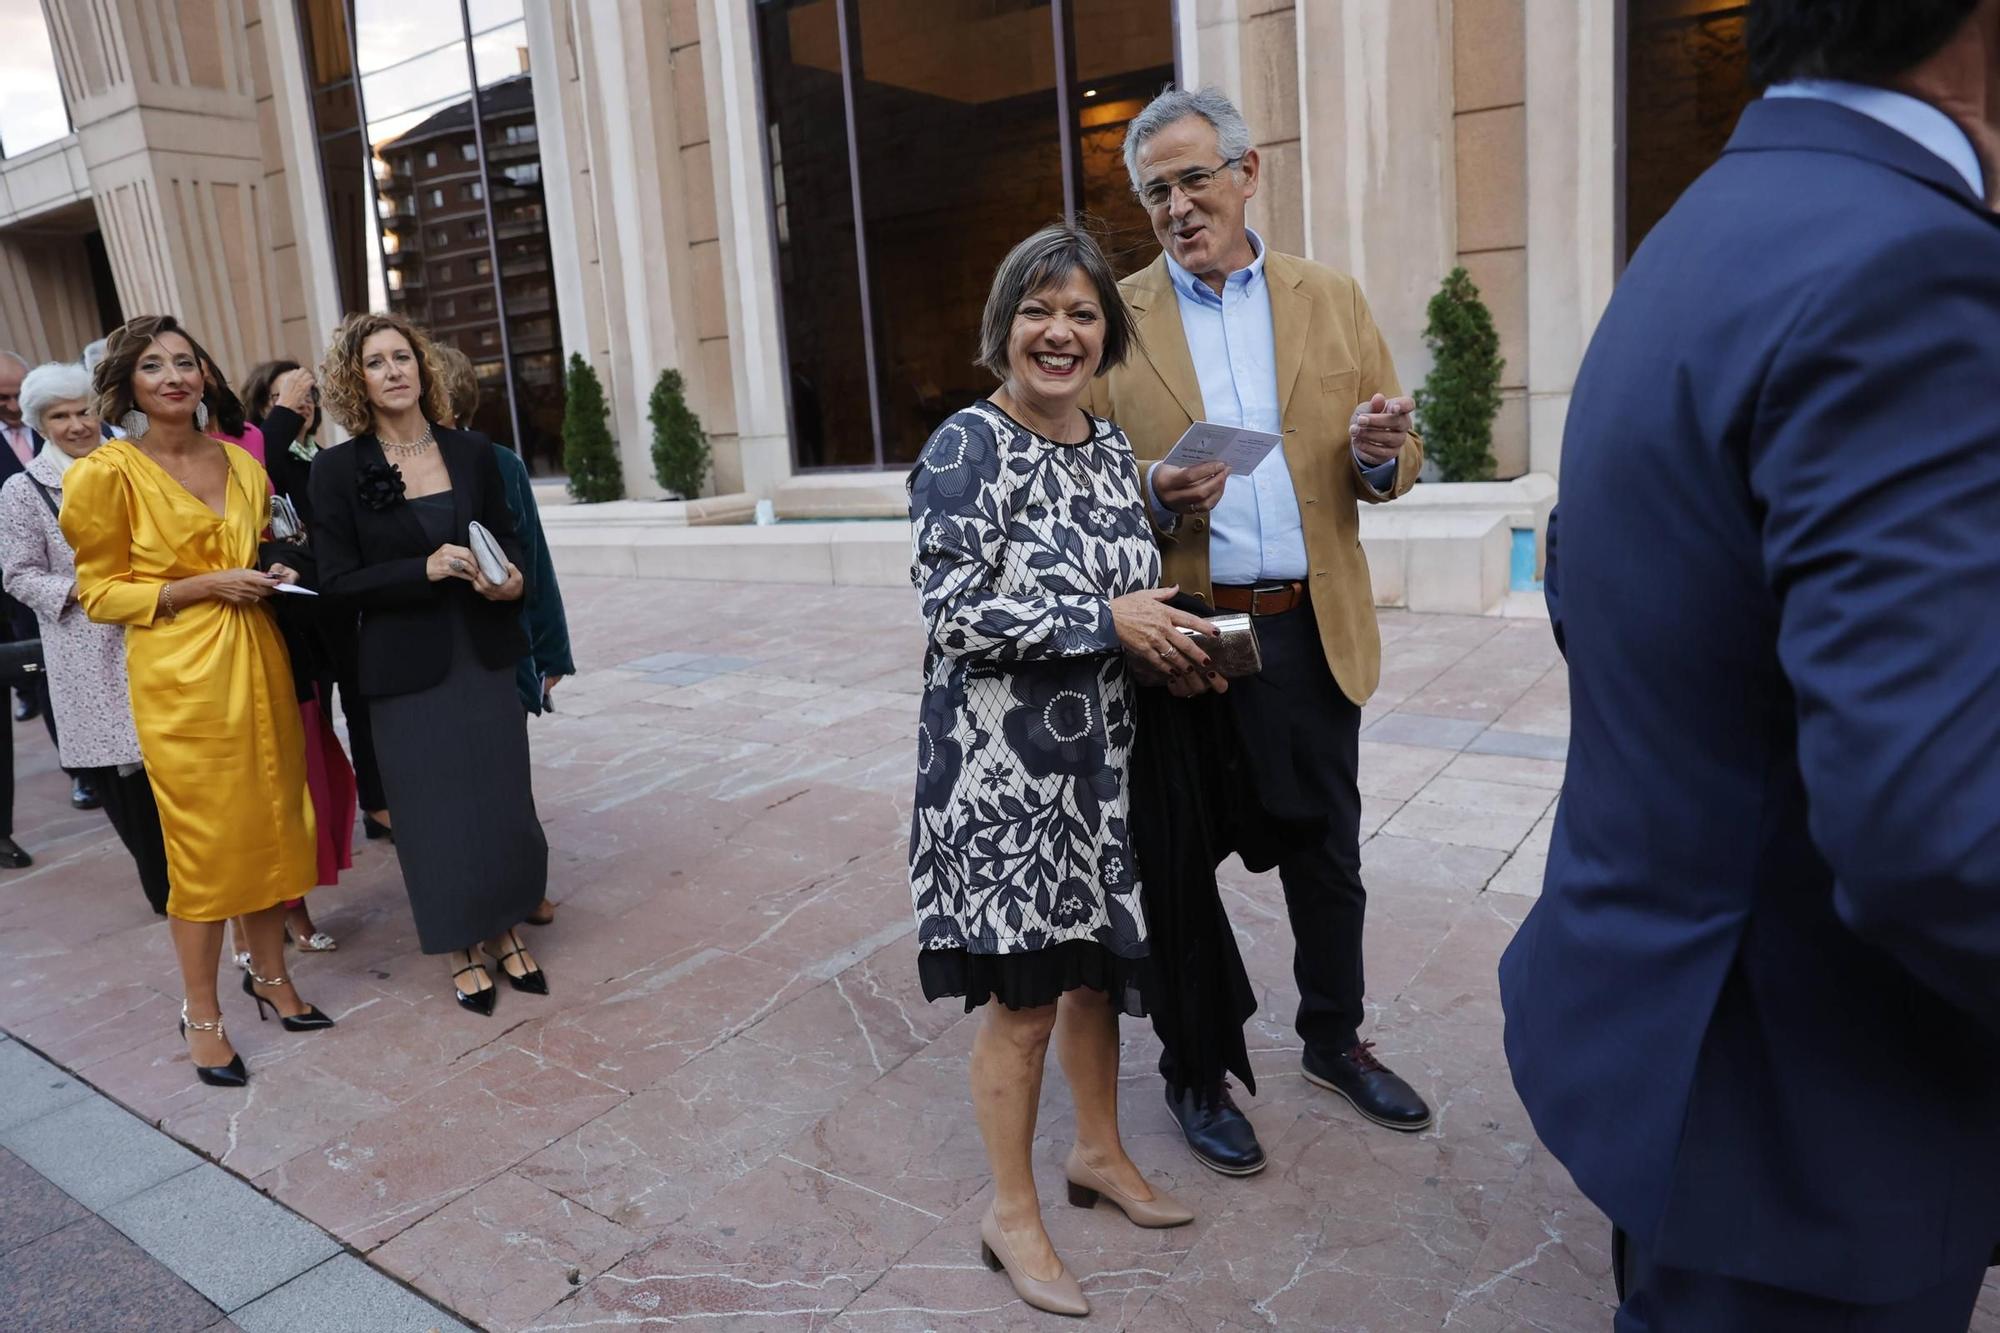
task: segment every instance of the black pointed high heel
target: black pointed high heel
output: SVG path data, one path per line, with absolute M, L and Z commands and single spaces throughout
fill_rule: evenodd
M 320 1030 L 335 1026 L 335 1021 L 314 1007 L 308 1004 L 306 1013 L 296 1016 L 285 1016 L 275 1004 L 255 990 L 255 983 L 273 987 L 286 984 L 289 979 L 282 975 L 274 979 L 256 976 L 253 971 L 245 968 L 242 987 L 244 993 L 257 1002 L 260 1021 L 268 1021 L 267 1007 L 280 1018 L 281 1024 L 286 1031 L 293 1032 Z
M 370 841 L 385 839 L 394 844 L 393 826 L 378 821 L 370 814 L 363 812 L 362 819 L 365 838 Z
M 470 993 L 458 988 L 456 983 L 458 977 L 474 971 L 485 974 L 483 964 L 471 958 L 468 950 L 469 963 L 452 973 L 456 1001 L 461 1007 L 484 1016 L 491 1016 L 494 1012 L 498 989 L 489 984 L 485 989 Z
M 482 945 L 482 951 L 494 960 L 512 987 L 517 991 L 545 996 L 549 994 L 547 978 L 538 965 L 517 977 L 506 970 L 505 963 L 508 958 L 525 955 L 525 950 L 511 930 L 505 936 L 510 947 L 496 955 L 489 947 Z
M 194 1066 L 197 1077 L 203 1083 L 215 1087 L 238 1088 L 248 1085 L 248 1072 L 239 1053 L 233 1055 L 229 1063 L 223 1066 Z M 207 1023 L 190 1019 L 185 999 L 181 1011 L 179 1034 L 184 1041 L 190 1029 L 202 1032 L 211 1032 L 226 1039 L 221 1018 Z

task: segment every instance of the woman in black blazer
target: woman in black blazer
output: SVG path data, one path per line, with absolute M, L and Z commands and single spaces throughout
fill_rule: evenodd
M 541 903 L 546 886 L 547 847 L 534 806 L 525 718 L 514 691 L 515 662 L 528 651 L 517 608 L 524 591 L 514 525 L 491 448 L 482 439 L 434 425 L 446 415 L 445 386 L 428 336 L 398 315 L 351 315 L 337 328 L 319 374 L 324 406 L 356 438 L 318 453 L 311 466 L 310 488 L 321 591 L 360 611 L 358 685 L 366 697 L 383 785 L 394 819 L 395 843 L 423 952 L 448 954 L 457 1003 L 484 1015 L 493 1012 L 495 989 L 480 954 L 498 965 L 514 989 L 546 995 L 547 981 L 513 930 Z M 469 524 L 476 519 L 497 539 L 509 561 L 504 582 L 488 582 L 468 545 Z

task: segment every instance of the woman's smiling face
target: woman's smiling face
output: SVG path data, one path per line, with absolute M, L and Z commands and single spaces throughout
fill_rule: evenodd
M 202 369 L 191 343 L 178 332 L 164 332 L 148 344 L 135 364 L 131 383 L 134 406 L 151 420 L 178 423 L 192 419 L 200 402 L 205 382 Z
M 1008 360 L 1011 382 L 1038 400 L 1070 405 L 1079 400 L 1101 361 L 1105 336 L 1105 322 L 1099 293 L 1084 269 L 1074 268 L 1061 280 L 1030 294 L 1016 309 L 1008 340 Z

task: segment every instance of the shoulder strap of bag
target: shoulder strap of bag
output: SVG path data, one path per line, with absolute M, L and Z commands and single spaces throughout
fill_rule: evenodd
M 31 474 L 24 473 L 30 483 L 37 491 L 53 516 L 60 520 L 60 509 L 50 489 L 42 482 Z

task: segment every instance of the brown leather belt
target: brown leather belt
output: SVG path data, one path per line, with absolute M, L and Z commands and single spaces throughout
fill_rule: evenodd
M 1294 610 L 1307 599 L 1307 587 L 1301 580 L 1252 586 L 1230 585 L 1213 585 L 1212 590 L 1212 603 L 1217 610 L 1261 616 L 1274 615 Z

